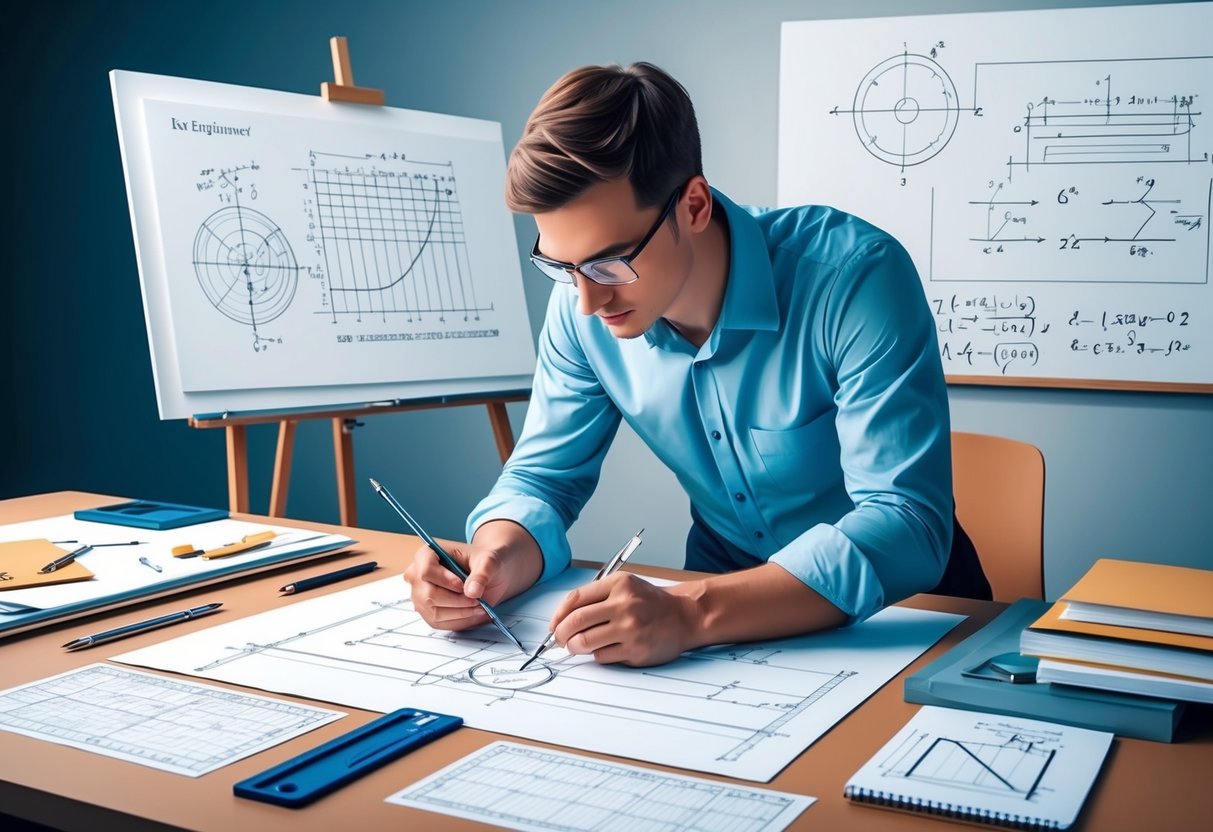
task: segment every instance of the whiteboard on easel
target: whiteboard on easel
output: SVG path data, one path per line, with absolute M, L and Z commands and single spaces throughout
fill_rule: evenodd
M 503 201 L 504 151 L 499 123 L 402 109 L 327 102 L 318 97 L 117 70 L 110 73 L 160 415 L 164 419 L 219 412 L 242 413 L 516 391 L 529 386 L 535 359 L 513 226 Z
M 1158 5 L 794 22 L 783 24 L 780 102 L 779 204 L 824 203 L 853 213 L 887 230 L 903 243 L 916 263 L 937 325 L 941 356 L 949 382 L 1213 392 L 1213 287 L 1210 283 L 1213 181 L 1213 3 Z

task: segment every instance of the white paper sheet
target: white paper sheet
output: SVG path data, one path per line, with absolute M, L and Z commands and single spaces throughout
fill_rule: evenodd
M 343 717 L 343 713 L 97 663 L 0 692 L 0 729 L 188 776 L 199 776 Z
M 815 797 L 733 785 L 506 742 L 498 742 L 481 749 L 386 799 L 389 803 L 466 818 L 488 824 L 533 832 L 599 832 L 608 828 L 634 832 L 694 830 L 729 832 L 779 832 L 816 801 Z
M 785 640 L 694 650 L 666 666 L 647 668 L 596 665 L 591 658 L 553 649 L 520 674 L 523 657 L 491 627 L 460 634 L 433 631 L 412 608 L 408 585 L 399 576 L 298 603 L 119 656 L 116 660 L 384 712 L 407 706 L 459 715 L 470 726 L 594 751 L 745 779 L 766 781 L 960 621 L 963 616 L 892 607 L 855 627 Z M 588 581 L 593 572 L 573 568 L 498 609 L 524 645 L 536 645 L 546 636 L 550 615 L 569 590 Z
M 12 590 L 0 592 L 0 601 L 30 606 L 40 610 L 61 607 L 146 590 L 152 593 L 157 587 L 191 582 L 193 578 L 245 569 L 290 558 L 290 553 L 308 550 L 327 544 L 335 549 L 352 542 L 349 538 L 289 527 L 226 519 L 160 531 L 78 520 L 72 514 L 0 526 L 0 540 L 48 539 L 54 541 L 74 541 L 63 545 L 66 550 L 76 548 L 76 541 L 95 545 L 139 541 L 141 545 L 107 546 L 93 549 L 80 557 L 78 561 L 95 575 L 91 580 Z M 279 535 L 268 547 L 213 560 L 173 557 L 171 551 L 175 546 L 189 544 L 202 549 L 214 548 L 240 540 L 243 536 L 267 530 L 277 531 Z M 160 567 L 160 572 L 140 562 L 144 558 Z M 9 617 L 0 614 L 0 626 Z

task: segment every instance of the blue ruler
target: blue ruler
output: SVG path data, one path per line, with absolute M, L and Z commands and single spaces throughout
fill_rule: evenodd
M 464 721 L 458 717 L 407 708 L 398 710 L 234 785 L 236 796 L 292 807 L 301 807 L 409 752 L 460 727 Z

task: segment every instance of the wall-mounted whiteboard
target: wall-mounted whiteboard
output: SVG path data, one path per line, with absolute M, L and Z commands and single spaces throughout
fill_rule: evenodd
M 226 411 L 237 413 L 498 392 L 529 387 L 535 359 L 513 227 L 503 202 L 504 152 L 499 123 L 391 108 L 327 102 L 317 97 L 115 70 L 111 79 L 160 414 L 165 419 Z
M 779 153 L 779 203 L 825 203 L 859 215 L 897 236 L 914 258 L 935 316 L 944 368 L 951 382 L 1213 392 L 1213 288 L 1210 284 L 1213 179 L 1213 3 L 1178 4 L 784 23 L 782 35 Z

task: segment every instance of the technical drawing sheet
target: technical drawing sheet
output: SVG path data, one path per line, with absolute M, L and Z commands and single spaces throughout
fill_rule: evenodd
M 920 812 L 932 807 L 958 815 L 1037 823 L 1030 828 L 1067 828 L 1074 822 L 1110 748 L 1113 734 L 1023 718 L 926 706 L 849 780 L 843 794 L 861 801 L 866 797 L 920 807 Z
M 525 658 L 491 626 L 459 634 L 432 630 L 411 606 L 408 583 L 397 576 L 210 628 L 116 657 L 116 661 L 205 677 L 383 712 L 406 706 L 458 715 L 473 727 L 620 756 L 752 780 L 766 781 L 960 621 L 963 616 L 890 607 L 858 626 L 786 640 L 692 650 L 672 663 L 647 669 L 597 665 L 589 656 L 573 656 L 553 647 L 523 673 L 518 670 Z M 569 591 L 590 581 L 592 570 L 570 569 L 497 609 L 524 646 L 543 641 L 552 612 Z
M 98 663 L 0 692 L 0 729 L 188 776 L 199 776 L 341 718 L 343 713 Z
M 895 235 L 914 259 L 935 318 L 944 369 L 950 378 L 1053 379 L 1177 385 L 1213 385 L 1213 287 L 1211 273 L 1213 166 L 1213 3 L 1174 4 L 789 22 L 782 29 L 779 149 L 779 205 L 826 204 L 855 214 Z
M 631 832 L 678 832 L 682 830 L 718 830 L 732 832 L 779 832 L 815 801 L 814 797 L 754 788 L 673 774 L 512 743 L 497 741 L 387 798 L 389 803 L 457 816 L 493 825 L 532 832 L 599 832 L 615 829 Z
M 111 75 L 161 417 L 175 418 L 205 411 L 268 409 L 525 388 L 534 369 L 534 352 L 512 224 L 501 194 L 505 159 L 499 123 L 395 108 L 333 104 L 317 97 L 116 70 Z

